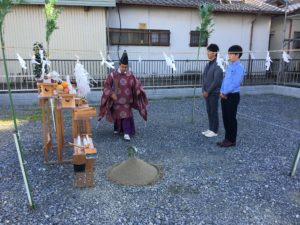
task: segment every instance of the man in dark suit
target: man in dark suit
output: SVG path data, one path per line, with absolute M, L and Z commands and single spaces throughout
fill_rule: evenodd
M 222 110 L 224 128 L 225 130 L 225 140 L 216 143 L 221 147 L 230 147 L 236 145 L 237 131 L 237 118 L 236 120 L 237 111 L 240 100 L 240 85 L 243 80 L 245 71 L 243 66 L 240 61 L 240 57 L 243 55 L 243 50 L 241 46 L 237 45 L 233 45 L 228 49 L 228 53 L 229 59 L 231 63 L 227 68 L 225 74 L 224 80 L 223 80 L 220 93 Z
M 205 98 L 209 124 L 209 129 L 201 133 L 207 137 L 214 137 L 218 135 L 219 122 L 218 115 L 218 105 L 220 94 L 220 90 L 223 78 L 223 72 L 221 68 L 217 64 L 216 60 L 217 56 L 217 52 L 219 51 L 219 47 L 215 44 L 210 44 L 207 48 L 207 54 L 209 61 L 204 70 L 203 77 L 203 82 L 202 93 L 204 98 Z

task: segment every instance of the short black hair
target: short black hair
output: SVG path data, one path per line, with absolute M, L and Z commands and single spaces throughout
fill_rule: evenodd
M 241 46 L 237 45 L 234 45 L 232 46 L 228 49 L 228 53 L 239 54 L 239 57 L 240 59 L 243 53 L 243 50 Z
M 214 52 L 218 52 L 219 50 L 219 49 L 218 45 L 214 44 L 210 44 L 207 48 L 207 50 Z

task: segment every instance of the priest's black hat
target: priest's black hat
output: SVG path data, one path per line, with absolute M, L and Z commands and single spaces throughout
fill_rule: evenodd
M 120 64 L 128 65 L 128 56 L 126 51 L 125 49 L 120 60 Z

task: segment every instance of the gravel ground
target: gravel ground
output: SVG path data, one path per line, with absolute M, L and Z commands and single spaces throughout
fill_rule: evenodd
M 207 118 L 203 99 L 196 99 L 195 123 L 191 123 L 192 99 L 169 99 L 150 101 L 149 112 L 149 120 L 146 125 L 136 113 L 135 117 L 137 133 L 130 143 L 124 142 L 121 136 L 112 135 L 112 126 L 102 121 L 98 128 L 96 118 L 93 124 L 93 139 L 98 152 L 95 168 L 96 188 L 76 189 L 73 184 L 74 180 L 73 168 L 72 164 L 54 165 L 45 165 L 43 161 L 41 121 L 20 121 L 20 131 L 29 178 L 32 188 L 36 210 L 28 207 L 27 198 L 13 140 L 10 132 L 11 128 L 9 124 L 2 122 L 9 112 L 8 108 L 1 108 L 0 149 L 0 225 L 7 224 L 116 224 L 148 225 L 153 224 L 222 224 L 230 225 L 243 224 L 300 224 L 300 165 L 294 178 L 288 176 L 300 139 L 300 99 L 273 95 L 260 95 L 258 96 L 242 96 L 238 114 L 238 139 L 236 147 L 225 149 L 218 148 L 215 143 L 223 138 L 224 132 L 220 113 L 220 128 L 219 137 L 210 139 L 203 137 L 200 132 L 207 129 Z M 123 186 L 112 183 L 105 176 L 107 169 L 112 165 L 127 159 L 127 148 L 131 143 L 139 149 L 139 158 L 163 166 L 164 177 L 152 186 L 141 187 Z M 64 116 L 66 140 L 71 140 L 71 122 L 70 115 L 68 111 Z M 16 106 L 17 115 L 39 113 L 35 108 Z M 70 157 L 73 151 L 66 149 L 65 158 Z

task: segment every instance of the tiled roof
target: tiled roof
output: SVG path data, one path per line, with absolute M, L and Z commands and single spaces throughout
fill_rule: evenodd
M 289 3 L 287 11 L 290 15 L 291 14 L 295 12 L 300 10 L 300 0 L 289 0 L 288 5 Z M 279 7 L 284 11 L 285 11 L 286 5 L 286 4 L 285 0 L 263 0 L 264 2 L 274 6 L 278 6 Z
M 294 3 L 296 4 L 292 4 L 288 6 L 288 13 L 293 13 L 295 11 L 300 9 L 300 3 Z
M 56 5 L 61 6 L 87 6 L 104 7 L 112 7 L 116 6 L 116 0 L 58 0 L 56 3 Z M 45 0 L 24 0 L 23 3 L 24 4 L 34 4 L 43 5 L 45 4 Z M 16 0 L 12 1 L 15 2 L 16 2 Z
M 255 13 L 276 14 L 282 14 L 283 10 L 277 7 L 263 2 L 259 0 L 247 0 L 243 1 L 233 0 L 230 4 L 228 0 L 226 4 L 224 0 L 221 4 L 219 0 L 117 0 L 117 4 L 136 5 L 159 6 L 171 7 L 190 8 L 196 8 L 200 5 L 205 4 L 212 4 L 214 7 L 214 11 L 221 12 L 249 13 Z

